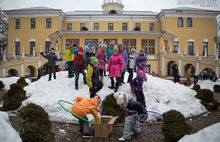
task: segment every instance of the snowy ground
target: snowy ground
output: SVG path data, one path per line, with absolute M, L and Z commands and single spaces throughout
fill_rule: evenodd
M 0 79 L 3 83 L 5 85 L 4 89 L 9 90 L 10 89 L 10 85 L 17 82 L 17 80 L 21 77 L 10 77 L 6 78 L 0 78 Z M 29 84 L 32 82 L 28 79 L 25 79 L 28 84 Z
M 80 90 L 76 91 L 74 86 L 75 78 L 67 79 L 67 72 L 61 72 L 57 73 L 57 79 L 48 82 L 48 76 L 43 77 L 38 81 L 31 83 L 29 86 L 25 87 L 26 92 L 29 97 L 22 105 L 32 102 L 41 106 L 48 112 L 51 120 L 59 121 L 64 122 L 72 122 L 77 119 L 62 109 L 58 104 L 58 100 L 65 100 L 74 103 L 77 96 L 89 97 L 89 91 L 88 86 L 83 84 L 82 74 L 80 75 L 79 82 L 79 89 Z M 174 109 L 179 111 L 184 114 L 185 117 L 187 117 L 205 112 L 206 110 L 199 102 L 194 96 L 196 92 L 189 88 L 183 85 L 173 83 L 172 81 L 162 79 L 148 75 L 148 81 L 144 83 L 144 91 L 146 104 L 148 110 L 155 111 L 159 113 L 163 113 L 169 110 Z M 102 100 L 108 95 L 114 91 L 110 89 L 109 90 L 110 80 L 108 76 L 104 78 L 104 88 L 97 93 L 100 95 Z M 122 86 L 120 86 L 119 91 L 122 95 L 123 94 L 131 95 L 130 90 L 130 85 L 126 83 Z M 71 110 L 72 106 L 67 104 L 63 104 L 67 109 Z M 157 116 L 150 115 L 148 120 L 152 120 Z M 128 74 L 126 72 L 125 77 L 126 82 Z
M 0 111 L 0 129 L 1 127 L 0 132 L 0 141 L 3 142 L 22 142 L 22 141 L 19 135 L 11 125 L 9 119 L 8 114 L 5 112 Z
M 181 139 L 177 142 L 191 142 L 189 141 L 194 142 L 219 142 L 220 138 L 220 122 L 218 123 L 217 123 L 201 130 L 194 134 L 188 135 L 186 135 Z
M 216 80 L 218 81 L 213 82 L 209 80 L 205 80 L 203 81 L 199 80 L 197 84 L 201 86 L 199 87 L 202 89 L 208 89 L 212 91 L 214 91 L 213 87 L 216 85 L 220 85 L 220 79 Z M 194 85 L 189 86 L 192 88 Z

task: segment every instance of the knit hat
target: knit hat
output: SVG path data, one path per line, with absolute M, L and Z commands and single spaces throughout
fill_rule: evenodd
M 94 64 L 92 65 L 97 64 L 98 64 L 98 59 L 95 57 L 91 57 L 91 61 L 90 59 L 91 64 Z
M 98 104 L 101 104 L 101 100 L 100 96 L 96 96 L 93 98 L 97 98 L 98 100 Z
M 55 50 L 54 48 L 51 48 L 50 51 Z
M 116 44 L 113 49 L 113 51 L 117 51 L 118 53 L 118 48 Z
M 68 42 L 65 43 L 66 46 L 70 46 L 70 43 Z
M 132 47 L 131 52 L 136 52 L 136 50 L 137 49 L 133 48 Z
M 117 104 L 119 105 L 123 105 L 125 102 L 124 95 L 122 95 L 119 93 L 114 93 L 114 95 L 113 95 L 116 100 Z
M 102 44 L 101 48 L 107 48 L 107 45 L 106 44 Z
M 83 52 L 83 47 L 79 47 L 78 52 Z
M 144 73 L 141 69 L 138 73 L 139 76 L 139 74 L 144 75 Z
M 74 42 L 73 47 L 77 47 L 77 44 L 75 43 Z
M 123 47 L 124 47 L 124 44 L 123 43 L 119 43 L 118 46 L 118 48 Z
M 142 48 L 141 47 L 140 52 L 144 52 L 144 49 Z

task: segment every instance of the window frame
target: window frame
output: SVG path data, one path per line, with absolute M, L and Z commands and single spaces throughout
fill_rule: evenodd
M 72 31 L 72 23 L 67 23 L 67 31 Z M 71 28 L 70 29 L 70 27 L 71 27 Z
M 80 31 L 84 26 L 85 28 L 85 23 L 80 23 Z
M 45 41 L 45 54 L 49 53 L 50 52 L 51 42 L 52 41 Z
M 179 41 L 174 41 L 173 44 L 173 53 L 178 53 L 178 52 L 179 48 L 178 50 L 179 46 Z
M 127 31 L 128 29 L 128 23 L 122 23 L 122 31 Z
M 114 29 L 114 23 L 108 23 L 108 31 L 113 31 Z M 110 27 L 110 25 L 111 25 L 111 26 Z
M 15 55 L 20 55 L 20 41 L 15 41 Z
M 137 39 L 122 39 L 122 41 L 127 52 L 127 53 L 131 53 L 131 49 L 133 48 L 136 49 L 137 47 Z
M 46 29 L 51 29 L 52 27 L 52 18 L 46 18 Z
M 33 47 L 36 47 L 36 42 L 35 41 L 30 41 L 29 43 L 30 43 L 30 56 L 33 56 L 34 54 L 33 54 Z M 32 44 L 34 44 L 32 45 Z M 33 45 L 34 45 L 34 46 Z
M 204 42 L 203 43 L 203 56 L 205 56 L 205 48 L 207 48 L 207 55 L 208 57 L 208 42 Z M 204 44 L 206 43 L 207 45 L 205 47 Z
M 187 19 L 187 27 L 192 27 L 193 26 L 192 19 L 193 18 L 189 17 Z
M 184 27 L 184 21 L 182 17 L 178 17 L 178 23 L 177 21 L 178 27 Z M 181 21 L 180 22 L 180 20 L 181 20 Z M 180 23 L 181 22 L 183 23 Z
M 150 23 L 149 26 L 149 31 L 154 31 L 154 23 Z M 152 27 L 153 25 L 153 29 Z
M 193 56 L 194 54 L 194 42 L 188 42 L 188 56 Z M 192 46 L 189 45 L 192 43 Z M 191 52 L 192 50 L 192 54 Z M 191 48 L 191 49 L 190 50 L 190 48 Z
M 94 23 L 94 29 L 95 31 L 99 31 L 99 23 Z
M 155 54 L 155 39 L 141 39 L 141 48 L 144 49 L 145 54 Z
M 19 19 L 15 19 L 15 29 L 20 29 L 21 20 L 18 18 Z
M 30 21 L 30 27 L 31 29 L 35 29 L 36 27 L 36 18 L 31 18 Z

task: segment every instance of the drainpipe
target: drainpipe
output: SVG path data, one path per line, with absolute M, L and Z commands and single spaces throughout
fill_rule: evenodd
M 162 35 L 159 37 L 158 42 L 158 73 L 160 70 L 160 40 L 163 35 L 163 32 Z

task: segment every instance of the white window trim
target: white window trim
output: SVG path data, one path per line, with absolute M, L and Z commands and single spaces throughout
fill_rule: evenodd
M 20 40 L 21 39 L 17 38 L 16 37 L 15 42 L 20 42 Z
M 32 41 L 36 42 L 37 41 L 33 38 L 29 39 L 29 42 L 33 42 Z
M 208 38 L 206 38 L 202 40 L 204 41 L 202 42 L 208 42 Z
M 192 39 L 188 39 L 190 40 L 187 40 L 187 42 L 194 42 L 196 41 Z
M 45 41 L 52 41 L 48 38 L 47 37 Z

